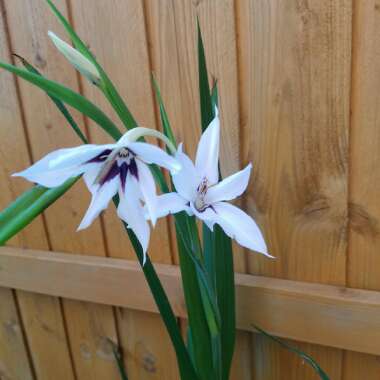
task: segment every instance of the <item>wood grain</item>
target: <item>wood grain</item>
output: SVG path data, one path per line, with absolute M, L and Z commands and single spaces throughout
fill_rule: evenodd
M 252 1 L 237 2 L 239 43 L 239 69 L 241 89 L 244 160 L 253 160 L 253 176 L 247 199 L 249 211 L 258 218 L 269 244 L 269 250 L 277 259 L 270 260 L 257 256 L 250 256 L 249 265 L 251 273 L 297 280 L 344 285 L 346 272 L 348 179 L 347 174 L 351 48 L 351 1 Z M 263 362 L 254 364 L 263 368 L 259 378 L 272 380 L 283 378 L 284 374 L 292 379 L 315 379 L 317 375 L 312 376 L 300 366 L 289 368 L 288 356 L 276 348 L 259 341 L 254 349 L 256 357 L 262 358 Z M 318 357 L 320 365 L 334 378 L 339 378 L 342 364 L 342 352 L 338 350 L 329 350 L 301 345 L 308 352 L 312 352 Z M 276 367 L 276 372 L 271 372 Z
M 23 335 L 19 317 L 16 306 L 14 297 L 11 290 L 6 288 L 0 288 L 0 297 L 1 302 L 0 315 L 0 378 L 5 379 L 30 380 L 34 379 L 31 364 L 29 361 L 28 354 Z
M 380 282 L 378 271 L 380 261 L 378 253 L 380 246 L 379 224 L 380 210 L 378 195 L 378 190 L 380 186 L 380 176 L 378 168 L 378 164 L 380 157 L 378 146 L 380 141 L 379 124 L 379 103 L 378 93 L 380 69 L 380 15 L 378 1 L 366 1 L 364 2 L 354 2 L 353 39 L 353 56 L 352 79 L 350 153 L 350 185 L 349 202 L 350 221 L 347 278 L 348 286 L 358 287 L 367 289 L 380 290 Z M 365 373 L 365 379 L 372 380 L 380 378 L 380 364 L 379 357 L 370 356 L 347 352 L 345 357 L 343 380 L 361 379 Z
M 31 370 L 31 366 L 40 380 L 45 379 L 58 378 L 56 372 L 56 357 L 60 358 L 60 375 L 62 379 L 73 379 L 73 370 L 59 300 L 53 297 L 39 295 L 21 291 L 16 292 L 19 310 L 22 321 L 20 321 L 14 298 L 11 291 L 4 288 L 1 292 L 1 310 L 3 332 L 0 344 L 1 348 L 0 359 L 0 378 L 28 379 L 33 377 Z M 1 118 L 0 139 L 2 143 L 0 149 L 1 162 L 0 175 L 1 182 L 0 205 L 3 208 L 31 185 L 25 182 L 14 180 L 9 176 L 14 172 L 19 171 L 30 165 L 30 156 L 22 120 L 23 109 L 19 103 L 16 88 L 16 83 L 13 77 L 3 71 L 0 75 L 0 106 Z M 49 249 L 48 240 L 41 215 L 33 221 L 30 226 L 8 242 L 9 245 L 39 249 Z M 0 23 L 0 59 L 7 62 L 11 62 L 10 49 L 6 25 L 6 10 L 1 3 L 0 8 L 5 12 L 1 14 Z M 21 333 L 23 328 L 28 347 L 24 347 L 23 337 Z M 33 363 L 29 363 L 27 348 Z
M 13 50 L 27 59 L 48 77 L 63 83 L 76 90 L 78 89 L 75 71 L 56 49 L 47 36 L 47 30 L 53 30 L 59 35 L 64 36 L 63 30 L 45 2 L 16 1 L 6 2 L 11 40 Z M 83 305 L 70 300 L 64 302 L 63 308 L 76 376 L 81 379 L 93 379 L 116 378 L 118 373 L 115 363 L 111 357 L 109 348 L 104 346 L 103 342 L 106 336 L 117 341 L 116 330 L 112 308 L 98 305 Z M 77 233 L 76 228 L 85 212 L 89 202 L 89 195 L 83 184 L 79 184 L 46 211 L 47 227 L 51 248 L 67 252 L 98 255 L 105 255 L 105 250 L 100 223 L 96 220 L 88 230 Z M 19 81 L 20 91 L 33 161 L 37 160 L 54 149 L 79 145 L 79 140 L 46 94 L 23 81 Z M 66 377 L 61 372 L 57 374 L 56 355 L 55 360 L 43 361 L 42 366 L 55 371 L 45 378 Z M 65 0 L 54 2 L 63 13 L 67 14 Z M 76 121 L 83 126 L 83 119 L 75 112 Z M 50 350 L 49 346 L 44 346 L 44 350 Z
M 380 354 L 380 293 L 376 291 L 346 288 L 338 286 L 287 280 L 236 273 L 237 309 L 237 328 L 247 331 L 254 331 L 253 324 L 261 326 L 275 335 L 316 344 L 375 354 Z M 9 287 L 78 300 L 125 307 L 136 310 L 157 313 L 156 307 L 140 268 L 136 262 L 128 260 L 59 253 L 6 247 L 0 249 L 0 286 Z M 178 267 L 165 264 L 156 264 L 156 268 L 176 315 L 180 317 L 186 317 L 186 313 Z M 315 353 L 319 350 L 305 347 Z
M 75 28 L 80 35 L 89 45 L 103 67 L 110 75 L 118 90 L 140 126 L 156 128 L 155 112 L 152 95 L 148 49 L 146 37 L 143 2 L 139 0 L 124 2 L 117 1 L 99 2 L 94 7 L 92 0 L 72 1 L 72 14 Z M 118 312 L 120 337 L 128 373 L 133 378 L 160 378 L 162 371 L 174 358 L 174 353 L 166 330 L 162 324 L 159 316 L 141 312 L 124 310 Z M 108 253 L 112 257 L 126 258 L 135 260 L 135 254 L 130 244 L 129 239 L 120 221 L 116 216 L 115 210 L 110 209 L 105 214 L 105 230 L 107 238 Z M 161 218 L 151 235 L 149 254 L 154 262 L 172 263 L 169 231 L 167 221 Z M 84 80 L 83 85 L 84 94 L 95 102 L 110 115 L 121 130 L 125 131 L 124 127 L 98 89 Z M 89 122 L 91 140 L 97 143 L 105 143 L 104 134 Z M 177 379 L 176 365 L 172 363 L 173 370 L 165 372 L 165 379 Z M 146 365 L 146 356 L 155 364 L 153 369 Z M 138 351 L 139 355 L 134 355 Z

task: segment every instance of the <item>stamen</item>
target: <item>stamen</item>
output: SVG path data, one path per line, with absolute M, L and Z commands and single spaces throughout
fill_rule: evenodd
M 207 177 L 203 178 L 200 184 L 197 189 L 197 195 L 196 199 L 194 203 L 195 208 L 200 212 L 204 211 L 209 207 L 206 203 L 204 199 L 208 189 L 208 182 Z
M 122 148 L 118 153 L 119 157 L 123 158 L 127 158 L 130 154 L 130 151 L 126 148 Z

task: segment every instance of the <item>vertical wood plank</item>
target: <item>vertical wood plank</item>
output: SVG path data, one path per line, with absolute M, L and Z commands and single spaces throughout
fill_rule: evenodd
M 196 16 L 199 16 L 206 51 L 208 67 L 212 77 L 218 80 L 218 86 L 220 94 L 220 106 L 222 125 L 222 139 L 221 158 L 223 175 L 230 174 L 238 169 L 240 160 L 239 149 L 239 121 L 237 61 L 236 50 L 234 5 L 232 1 L 205 1 L 201 3 L 173 1 L 160 1 L 146 0 L 147 23 L 152 64 L 152 68 L 161 90 L 171 124 L 178 142 L 183 141 L 187 152 L 190 156 L 194 157 L 200 134 L 200 120 L 198 78 L 197 43 Z M 239 332 L 231 378 L 244 379 L 250 377 L 250 357 L 240 353 L 249 346 L 249 333 Z M 235 269 L 241 272 L 245 271 L 244 251 L 234 246 Z
M 74 25 L 78 33 L 90 46 L 98 60 L 108 73 L 139 124 L 146 127 L 155 128 L 156 124 L 154 105 L 152 95 L 149 59 L 146 35 L 143 2 L 139 0 L 125 2 L 115 1 L 94 3 L 90 0 L 71 1 Z M 159 316 L 152 315 L 148 313 L 126 310 L 121 310 L 117 313 L 119 323 L 121 343 L 123 348 L 128 375 L 132 378 L 151 379 L 155 378 L 178 379 L 174 353 L 167 333 Z M 128 237 L 116 215 L 115 210 L 108 210 L 104 217 L 109 253 L 112 257 L 135 259 L 135 254 L 130 245 Z M 167 222 L 163 219 L 158 222 L 151 236 L 149 255 L 156 262 L 171 263 L 170 238 Z M 106 111 L 123 131 L 124 128 L 100 92 L 86 81 L 82 81 L 85 95 L 92 99 Z M 91 122 L 89 123 L 91 139 L 98 143 L 105 141 L 104 136 Z
M 380 184 L 380 176 L 378 168 L 378 164 L 380 157 L 378 146 L 380 140 L 379 125 L 379 99 L 377 95 L 380 82 L 380 41 L 380 4 L 376 1 L 367 1 L 363 2 L 354 2 L 352 80 L 350 151 L 350 180 L 349 209 L 350 213 L 349 250 L 347 274 L 347 286 L 376 290 L 380 290 L 380 281 L 378 272 L 380 260 L 377 254 L 380 246 L 379 224 L 380 208 L 378 197 L 378 191 Z M 365 378 L 369 380 L 374 380 L 380 378 L 380 361 L 378 357 L 350 352 L 346 352 L 344 366 L 344 380 L 351 380 Z
M 254 169 L 252 183 L 247 199 L 249 210 L 257 219 L 264 230 L 272 254 L 276 256 L 275 261 L 256 256 L 249 256 L 249 272 L 277 277 L 334 284 L 345 284 L 345 256 L 347 245 L 347 213 L 348 189 L 347 172 L 351 43 L 351 1 L 253 1 L 237 2 L 239 34 L 239 52 L 244 154 L 244 160 L 252 160 Z M 290 362 L 287 354 L 280 348 L 265 342 L 260 338 L 254 338 L 255 375 L 260 379 L 281 379 L 285 376 L 292 379 L 318 379 L 299 362 Z M 341 375 L 342 351 L 301 344 L 302 349 L 313 354 L 332 379 L 339 379 Z
M 73 379 L 73 371 L 59 302 L 56 298 L 17 291 L 18 305 L 22 317 L 34 369 L 38 379 Z M 21 115 L 22 110 L 18 102 L 14 78 L 3 71 L 0 75 L 0 106 L 2 127 L 0 131 L 0 139 L 2 143 L 0 149 L 1 163 L 0 178 L 3 187 L 0 195 L 0 208 L 4 207 L 30 186 L 27 182 L 16 181 L 10 177 L 11 173 L 21 170 L 30 164 L 30 160 Z M 0 377 L 7 379 L 30 379 L 32 375 L 25 349 L 22 340 L 21 327 L 13 297 L 10 290 L 2 289 L 1 308 L 1 321 L 3 328 L 3 333 L 0 340 Z M 48 249 L 48 243 L 42 217 L 38 217 L 26 229 L 9 241 L 10 245 L 40 249 Z M 0 7 L 5 12 L 0 19 L 0 59 L 7 62 L 11 60 L 7 38 L 6 21 L 6 14 L 2 3 Z M 58 356 L 60 360 L 60 371 L 58 375 L 55 363 Z
M 94 379 L 117 378 L 118 372 L 109 346 L 105 344 L 105 337 L 117 340 L 112 308 L 99 305 L 91 305 L 73 301 L 64 300 L 64 309 L 71 349 L 77 375 L 79 379 Z M 51 29 L 62 35 L 62 28 L 46 4 L 19 0 L 5 3 L 9 18 L 9 24 L 12 46 L 14 50 L 28 59 L 50 78 L 63 82 L 74 89 L 78 88 L 75 72 L 47 38 L 47 30 Z M 105 250 L 100 223 L 96 221 L 91 228 L 79 233 L 75 231 L 88 205 L 89 196 L 82 182 L 46 211 L 47 226 L 52 249 L 56 250 L 86 254 L 105 255 Z M 20 89 L 33 159 L 38 159 L 50 151 L 58 148 L 79 145 L 78 139 L 51 102 L 43 92 L 20 80 Z M 62 0 L 54 2 L 66 14 L 66 3 Z M 50 378 L 60 375 L 55 367 L 55 376 L 51 374 Z M 52 367 L 49 363 L 43 362 L 44 367 Z M 84 121 L 75 114 L 80 124 Z M 47 345 L 44 350 L 50 350 Z
M 0 300 L 1 304 L 0 311 L 0 379 L 30 380 L 34 379 L 28 356 L 27 350 L 24 339 L 13 295 L 11 289 L 0 288 Z

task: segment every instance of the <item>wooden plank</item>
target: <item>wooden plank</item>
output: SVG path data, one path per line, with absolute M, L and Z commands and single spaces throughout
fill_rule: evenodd
M 27 348 L 25 344 L 22 329 L 17 311 L 14 297 L 11 290 L 6 288 L 0 288 L 0 298 L 1 302 L 0 315 L 0 379 L 30 380 L 34 379 L 28 356 Z
M 352 71 L 352 83 L 350 149 L 350 191 L 349 195 L 350 213 L 349 248 L 348 255 L 347 282 L 348 286 L 358 287 L 367 289 L 380 290 L 379 268 L 380 260 L 378 254 L 380 243 L 379 227 L 380 207 L 378 197 L 378 191 L 380 184 L 380 175 L 377 168 L 380 157 L 378 146 L 380 140 L 379 125 L 379 98 L 377 94 L 380 83 L 380 45 L 379 41 L 380 33 L 380 15 L 378 2 L 377 1 L 354 2 L 353 24 Z M 367 380 L 374 380 L 380 378 L 380 362 L 378 357 L 347 352 L 344 363 L 344 380 L 361 379 L 364 373 Z
M 380 293 L 375 291 L 346 288 L 338 286 L 287 280 L 243 274 L 236 274 L 237 310 L 237 323 L 240 330 L 253 331 L 252 324 L 256 324 L 276 335 L 317 344 L 367 353 L 380 354 Z M 128 260 L 67 254 L 34 250 L 23 250 L 5 247 L 0 249 L 0 286 L 26 290 L 44 294 L 110 305 L 114 305 L 149 312 L 158 312 L 138 263 Z M 166 290 L 176 315 L 184 318 L 186 315 L 178 267 L 164 264 L 156 264 L 157 271 Z
M 63 378 L 69 380 L 73 378 L 73 372 L 67 340 L 65 334 L 63 320 L 59 300 L 53 297 L 20 291 L 16 293 L 24 330 L 35 372 L 39 379 Z M 1 162 L 0 177 L 2 188 L 0 196 L 0 208 L 4 207 L 30 186 L 27 182 L 16 181 L 10 177 L 11 173 L 22 169 L 31 164 L 22 121 L 22 109 L 18 102 L 14 78 L 4 72 L 0 74 L 0 104 L 1 120 L 0 139 L 2 143 L 0 149 Z M 25 379 L 33 378 L 26 354 L 26 348 L 22 348 L 21 322 L 18 318 L 16 306 L 10 290 L 2 289 L 1 294 L 1 324 L 4 328 L 0 341 L 1 352 L 0 357 L 0 378 Z M 14 246 L 40 249 L 48 249 L 48 243 L 42 218 L 38 217 L 30 226 L 7 243 Z M 1 14 L 0 23 L 0 58 L 4 61 L 11 61 L 7 37 L 5 10 L 0 3 L 0 8 L 5 12 Z M 55 363 L 58 356 L 60 360 L 60 372 L 58 377 Z M 7 354 L 8 349 L 13 352 Z
M 47 36 L 47 30 L 52 30 L 63 36 L 63 29 L 46 4 L 20 0 L 6 3 L 12 46 L 15 51 L 28 59 L 48 77 L 64 83 L 73 88 L 78 89 L 75 71 L 56 49 Z M 64 302 L 64 312 L 77 378 L 82 379 L 118 378 L 118 372 L 109 347 L 104 345 L 105 336 L 117 341 L 116 330 L 112 308 L 101 305 L 85 305 L 68 300 Z M 105 250 L 100 223 L 96 221 L 90 229 L 77 233 L 76 229 L 89 203 L 89 193 L 82 182 L 46 211 L 47 227 L 52 248 L 68 252 L 98 255 L 105 255 Z M 79 141 L 59 112 L 44 93 L 23 81 L 19 81 L 20 90 L 33 160 L 38 159 L 54 149 L 78 145 Z M 65 15 L 67 13 L 65 0 L 55 2 Z M 51 374 L 48 378 L 55 378 L 62 375 L 55 367 L 55 375 Z M 78 123 L 83 125 L 83 119 L 75 113 Z M 44 362 L 43 367 L 53 367 Z M 45 346 L 45 350 L 50 350 L 50 346 Z
M 94 5 L 92 0 L 72 1 L 72 14 L 75 27 L 80 36 L 90 45 L 98 60 L 109 74 L 139 125 L 155 129 L 156 123 L 152 94 L 148 51 L 146 38 L 143 2 L 139 0 L 126 1 L 98 2 Z M 119 330 L 128 374 L 133 378 L 158 378 L 165 373 L 164 379 L 178 379 L 173 353 L 168 335 L 159 316 L 140 311 L 118 311 Z M 130 244 L 128 236 L 114 210 L 110 210 L 105 213 L 104 219 L 109 256 L 135 259 L 135 254 Z M 171 263 L 170 238 L 167 221 L 163 219 L 158 222 L 151 236 L 149 255 L 156 262 Z M 84 94 L 100 105 L 123 131 L 124 127 L 99 90 L 87 82 L 83 81 Z M 91 123 L 89 123 L 91 140 L 97 143 L 105 143 L 104 133 Z M 146 365 L 146 356 L 155 364 L 156 371 Z M 161 370 L 169 365 L 168 370 Z
M 249 265 L 251 273 L 288 279 L 345 285 L 347 237 L 347 214 L 348 186 L 347 173 L 351 47 L 351 1 L 318 0 L 305 2 L 252 0 L 237 3 L 238 21 L 242 124 L 243 124 L 244 160 L 252 160 L 254 169 L 252 183 L 247 199 L 249 211 L 257 218 L 265 233 L 271 252 L 277 260 L 270 260 L 257 256 L 250 256 Z M 254 349 L 256 358 L 262 358 L 263 363 L 255 362 L 255 366 L 263 366 L 259 378 L 274 380 L 289 376 L 293 379 L 317 379 L 316 375 L 311 377 L 303 365 L 289 367 L 288 355 L 279 348 L 257 340 Z M 338 350 L 329 350 L 300 345 L 307 352 L 313 352 L 318 358 L 320 364 L 332 378 L 341 378 L 342 352 Z M 270 369 L 276 366 L 278 370 L 272 373 Z

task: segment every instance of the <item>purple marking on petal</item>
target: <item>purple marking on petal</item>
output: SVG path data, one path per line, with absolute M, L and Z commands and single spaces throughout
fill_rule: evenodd
M 135 159 L 132 158 L 130 162 L 129 167 L 130 172 L 137 180 L 139 179 L 138 176 L 138 171 Z
M 125 162 L 123 162 L 120 168 L 120 177 L 122 190 L 124 193 L 125 189 L 126 179 L 129 167 L 128 166 Z
M 93 158 L 87 161 L 86 163 L 99 163 L 103 162 L 107 159 L 109 155 L 112 151 L 111 149 L 106 149 L 99 154 Z
M 106 175 L 101 179 L 100 184 L 100 185 L 104 185 L 107 182 L 111 180 L 120 173 L 120 169 L 116 161 L 115 161 L 111 167 Z

